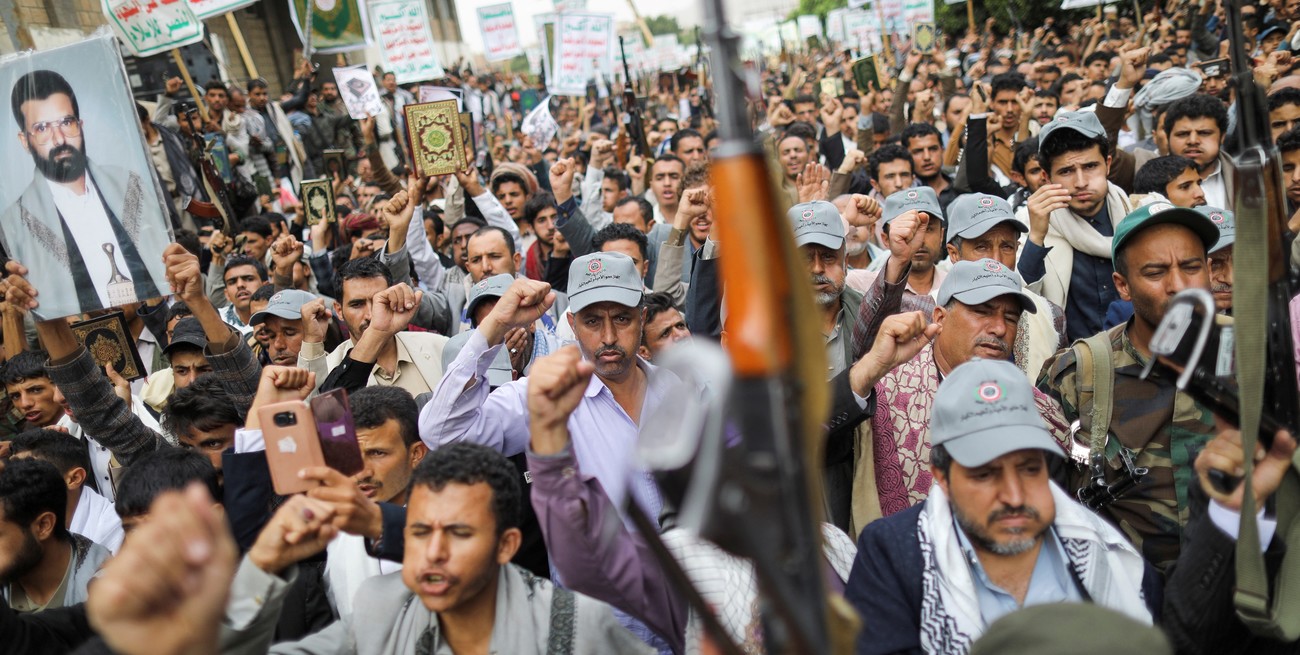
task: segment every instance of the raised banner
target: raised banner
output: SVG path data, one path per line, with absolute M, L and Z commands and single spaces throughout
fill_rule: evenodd
M 374 35 L 380 46 L 384 71 L 394 73 L 398 84 L 430 80 L 444 76 L 445 72 L 439 62 L 423 0 L 382 0 L 370 3 Z
M 607 79 L 613 79 L 613 43 L 614 25 L 613 16 L 609 14 L 564 13 L 558 16 L 553 75 L 548 81 L 548 87 L 554 95 L 585 96 L 588 84 L 594 81 L 598 71 Z
M 810 38 L 823 38 L 822 24 L 819 18 L 815 15 L 801 15 L 796 18 L 800 40 L 805 41 Z
M 339 92 L 351 117 L 357 120 L 380 115 L 384 112 L 381 98 L 373 77 L 365 64 L 358 64 L 353 66 L 332 68 Z
M 254 4 L 258 0 L 189 0 L 189 4 L 197 16 L 201 19 L 206 19 L 219 16 Z
M 858 9 L 846 12 L 843 16 L 843 27 L 845 35 L 845 43 L 855 45 L 861 52 L 879 52 L 882 47 L 882 31 L 879 17 L 876 13 Z
M 511 59 L 522 53 L 514 12 L 510 2 L 478 8 L 477 12 L 485 51 L 485 58 L 489 61 L 501 61 Z
M 543 151 L 547 148 L 559 129 L 558 124 L 549 110 L 549 104 L 550 96 L 547 96 L 531 111 L 525 116 L 521 124 L 520 131 L 530 138 L 537 149 Z
M 933 23 L 935 20 L 935 11 L 934 0 L 903 0 L 902 7 L 902 17 L 904 22 L 909 26 L 921 22 Z
M 188 3 L 182 0 L 102 0 L 101 8 L 116 36 L 133 55 L 143 57 L 151 56 L 200 41 L 203 36 L 203 25 L 199 17 Z
M 369 43 L 368 35 L 369 29 L 364 0 L 292 0 L 290 4 L 293 24 L 304 44 L 310 43 L 313 53 L 333 53 L 364 49 Z M 307 1 L 313 1 L 311 38 L 307 40 L 303 25 L 307 11 Z

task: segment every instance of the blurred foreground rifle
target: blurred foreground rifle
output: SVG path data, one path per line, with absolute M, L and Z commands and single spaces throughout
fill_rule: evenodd
M 1300 406 L 1288 310 L 1293 288 L 1288 256 L 1293 235 L 1288 233 L 1281 159 L 1270 135 L 1266 99 L 1253 77 L 1252 61 L 1245 52 L 1240 0 L 1227 3 L 1230 51 L 1236 97 L 1238 150 L 1230 158 L 1235 171 L 1234 207 L 1236 222 L 1233 301 L 1236 368 L 1240 399 L 1240 427 L 1244 452 L 1243 479 L 1252 479 L 1257 435 L 1267 414 L 1295 432 Z M 1300 558 L 1291 551 L 1300 545 L 1300 534 L 1293 529 L 1300 520 L 1300 481 L 1293 467 L 1273 497 L 1277 508 L 1278 532 L 1287 542 L 1289 556 L 1284 557 L 1275 584 L 1271 585 L 1261 550 L 1256 517 L 1257 501 L 1251 484 L 1244 485 L 1239 538 L 1237 542 L 1235 606 L 1240 619 L 1256 634 L 1293 642 L 1300 634 Z
M 619 36 L 619 42 L 620 52 L 623 58 L 623 65 L 625 80 L 623 96 L 623 100 L 625 115 L 623 129 L 628 131 L 629 137 L 636 148 L 639 156 L 648 159 L 652 156 L 647 140 L 643 121 L 637 99 L 635 88 L 632 83 L 632 79 L 622 36 Z
M 764 154 L 751 129 L 738 36 L 728 27 L 721 0 L 706 1 L 703 40 L 709 44 L 720 139 L 712 164 L 713 212 L 718 232 L 720 277 L 726 288 L 724 344 L 733 380 L 726 396 L 727 425 L 741 435 L 740 443 L 729 449 L 699 450 L 679 517 L 682 527 L 751 562 L 757 579 L 764 648 L 773 655 L 851 653 L 857 629 L 853 611 L 842 598 L 830 596 L 825 589 L 820 472 L 824 424 L 830 401 L 825 372 L 825 349 L 804 264 L 793 242 L 793 232 L 773 192 Z M 662 467 L 653 467 L 668 497 L 678 487 Z

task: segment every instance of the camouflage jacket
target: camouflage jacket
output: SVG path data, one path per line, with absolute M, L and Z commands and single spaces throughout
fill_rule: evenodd
M 1120 477 L 1119 447 L 1131 449 L 1137 467 L 1148 467 L 1151 471 L 1140 484 L 1102 512 L 1128 536 L 1149 562 L 1162 571 L 1178 557 L 1183 529 L 1189 519 L 1188 500 L 1190 486 L 1197 483 L 1193 463 L 1201 448 L 1212 438 L 1215 428 L 1213 414 L 1186 394 L 1176 390 L 1173 379 L 1138 379 L 1146 363 L 1128 338 L 1126 323 L 1109 330 L 1115 371 L 1111 425 L 1105 451 L 1107 461 L 1106 480 L 1111 483 Z M 1087 443 L 1093 399 L 1090 384 L 1078 379 L 1074 349 L 1064 349 L 1046 362 L 1037 387 L 1059 402 L 1068 422 L 1080 421 L 1079 439 Z M 1070 484 L 1077 490 L 1088 483 L 1086 466 L 1071 474 Z

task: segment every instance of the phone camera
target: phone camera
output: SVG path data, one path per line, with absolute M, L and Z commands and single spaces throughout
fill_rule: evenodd
M 292 412 L 281 412 L 275 414 L 273 418 L 274 422 L 277 427 L 289 427 L 297 424 L 296 415 Z

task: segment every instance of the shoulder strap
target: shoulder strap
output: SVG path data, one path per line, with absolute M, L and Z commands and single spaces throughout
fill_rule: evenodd
M 1072 347 L 1075 352 L 1081 426 L 1083 419 L 1082 410 L 1084 393 L 1090 395 L 1092 400 L 1087 422 L 1090 438 L 1090 454 L 1103 453 L 1110 424 L 1113 401 L 1114 379 L 1113 353 L 1111 349 L 1110 331 L 1108 330 L 1075 342 Z

